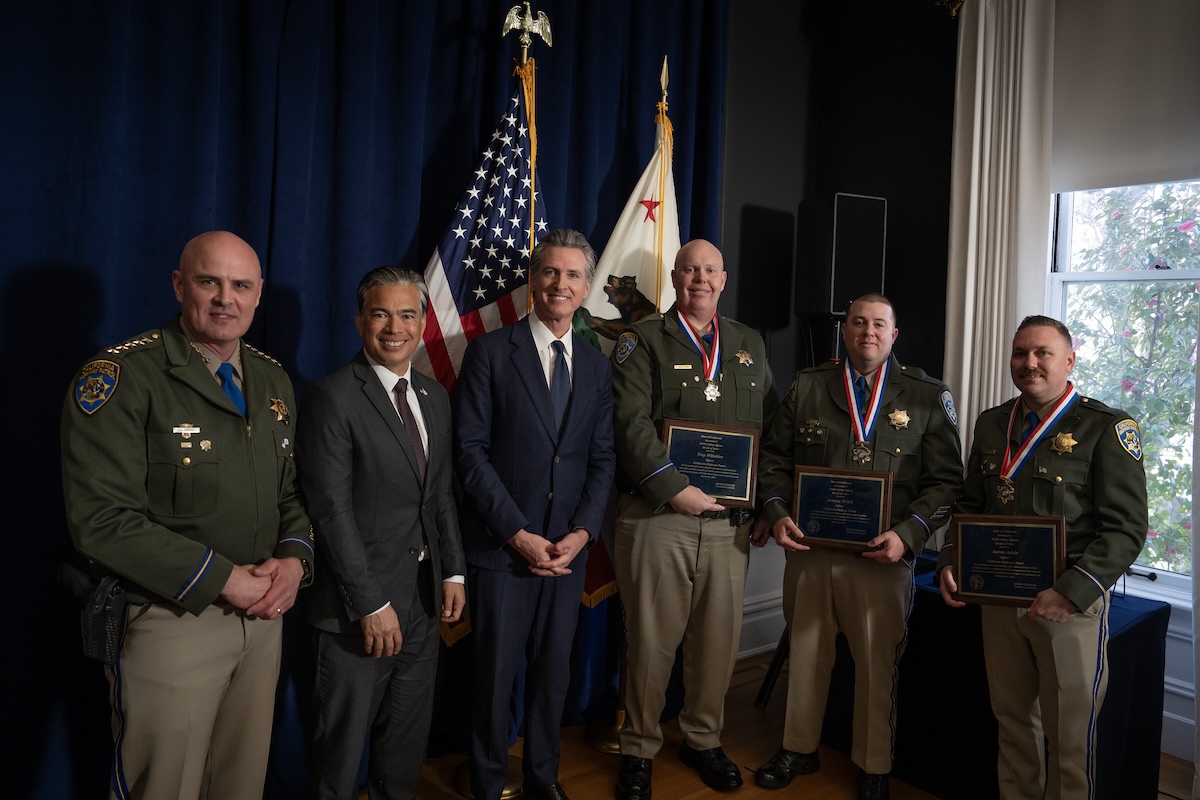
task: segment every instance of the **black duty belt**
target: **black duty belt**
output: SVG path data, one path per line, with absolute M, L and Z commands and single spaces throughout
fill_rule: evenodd
M 736 508 L 725 508 L 718 511 L 704 511 L 696 516 L 705 519 L 728 519 L 731 525 L 735 527 L 739 527 L 747 522 L 754 515 L 750 509 Z

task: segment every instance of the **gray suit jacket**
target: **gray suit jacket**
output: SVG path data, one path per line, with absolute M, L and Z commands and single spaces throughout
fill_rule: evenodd
M 451 428 L 448 395 L 439 383 L 414 371 L 411 376 L 429 437 L 425 485 L 419 481 L 415 457 L 403 425 L 385 389 L 360 351 L 350 363 L 311 386 L 301 403 L 297 428 L 307 433 L 296 454 L 306 504 L 319 544 L 313 589 L 309 593 L 309 620 L 316 628 L 332 632 L 356 633 L 361 630 L 358 620 L 390 601 L 401 621 L 412 604 L 423 530 L 431 551 L 436 603 L 440 606 L 442 577 L 466 573 L 452 485 Z

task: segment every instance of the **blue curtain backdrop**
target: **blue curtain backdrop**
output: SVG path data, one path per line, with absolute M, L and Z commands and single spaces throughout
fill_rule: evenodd
M 107 764 L 108 717 L 102 671 L 78 655 L 77 604 L 54 585 L 56 568 L 74 556 L 63 523 L 56 434 L 62 399 L 77 367 L 96 350 L 166 321 L 176 308 L 169 281 L 183 243 L 200 231 L 222 228 L 239 233 L 259 252 L 268 283 L 248 340 L 284 362 L 302 395 L 305 386 L 345 362 L 360 345 L 352 324 L 353 290 L 364 271 L 387 262 L 422 270 L 445 229 L 507 95 L 517 42 L 498 35 L 512 0 L 184 1 L 6 0 L 0 7 L 0 269 L 3 351 L 9 374 L 2 409 L 8 423 L 9 495 L 4 527 L 10 562 L 2 585 L 10 670 L 0 714 L 6 721 L 0 746 L 12 768 L 6 793 L 15 797 L 85 798 L 102 795 Z M 535 43 L 540 178 L 548 222 L 580 229 L 600 248 L 651 152 L 661 59 L 668 55 L 681 233 L 717 240 L 720 207 L 726 0 L 538 1 L 552 22 L 554 47 Z M 283 704 L 268 795 L 298 797 L 303 748 L 302 709 Z M 303 702 L 307 640 L 302 621 L 291 615 L 283 687 Z

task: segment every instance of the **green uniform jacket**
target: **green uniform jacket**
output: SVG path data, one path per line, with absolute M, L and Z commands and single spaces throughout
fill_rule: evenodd
M 171 602 L 197 615 L 217 599 L 234 566 L 260 562 L 272 556 L 313 559 L 312 528 L 302 506 L 292 453 L 295 445 L 294 398 L 291 383 L 279 363 L 243 344 L 241 359 L 249 421 L 241 416 L 213 377 L 198 351 L 189 344 L 176 317 L 166 328 L 151 331 L 101 353 L 83 367 L 65 402 L 61 425 L 63 484 L 69 529 L 77 549 L 101 572 L 122 575 L 132 602 Z
M 1060 516 L 1066 517 L 1068 563 L 1073 564 L 1053 586 L 1079 609 L 1087 609 L 1134 562 L 1144 546 L 1148 526 L 1147 493 L 1138 428 L 1126 412 L 1108 407 L 1096 400 L 1081 396 L 1040 441 L 1015 478 L 1015 498 L 1004 504 L 997 497 L 1010 417 L 1016 398 L 982 413 L 976 423 L 963 496 L 955 508 L 955 513 Z M 955 553 L 952 541 L 940 551 L 938 570 L 955 562 Z
M 690 482 L 671 462 L 661 438 L 663 418 L 669 418 L 720 425 L 763 429 L 779 406 L 762 339 L 755 331 L 725 316 L 719 316 L 721 362 L 716 383 L 721 395 L 714 401 L 706 400 L 702 359 L 682 329 L 674 304 L 665 314 L 649 316 L 625 328 L 613 352 L 614 419 L 618 488 L 628 492 L 638 491 L 655 509 L 661 509 Z
M 890 525 L 914 555 L 921 552 L 929 535 L 941 525 L 960 494 L 963 481 L 960 440 L 952 397 L 947 386 L 916 368 L 902 366 L 891 356 L 890 370 L 874 432 L 870 439 L 871 460 L 861 465 L 852 459 L 854 440 L 843 380 L 844 368 L 841 359 L 798 372 L 764 441 L 760 457 L 760 496 L 765 501 L 764 513 L 771 524 L 791 514 L 794 492 L 794 466 L 799 465 L 892 472 L 893 477 Z

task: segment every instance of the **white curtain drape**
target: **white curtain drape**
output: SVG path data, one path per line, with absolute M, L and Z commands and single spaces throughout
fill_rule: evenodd
M 973 423 L 980 412 L 1014 395 L 1007 361 L 1017 323 L 1026 315 L 1043 313 L 1051 215 L 1049 180 L 1053 75 L 1054 3 L 1043 0 L 973 0 L 962 7 L 957 72 L 947 302 L 947 341 L 963 343 L 961 349 L 948 345 L 944 374 L 956 398 L 965 454 L 969 451 Z

